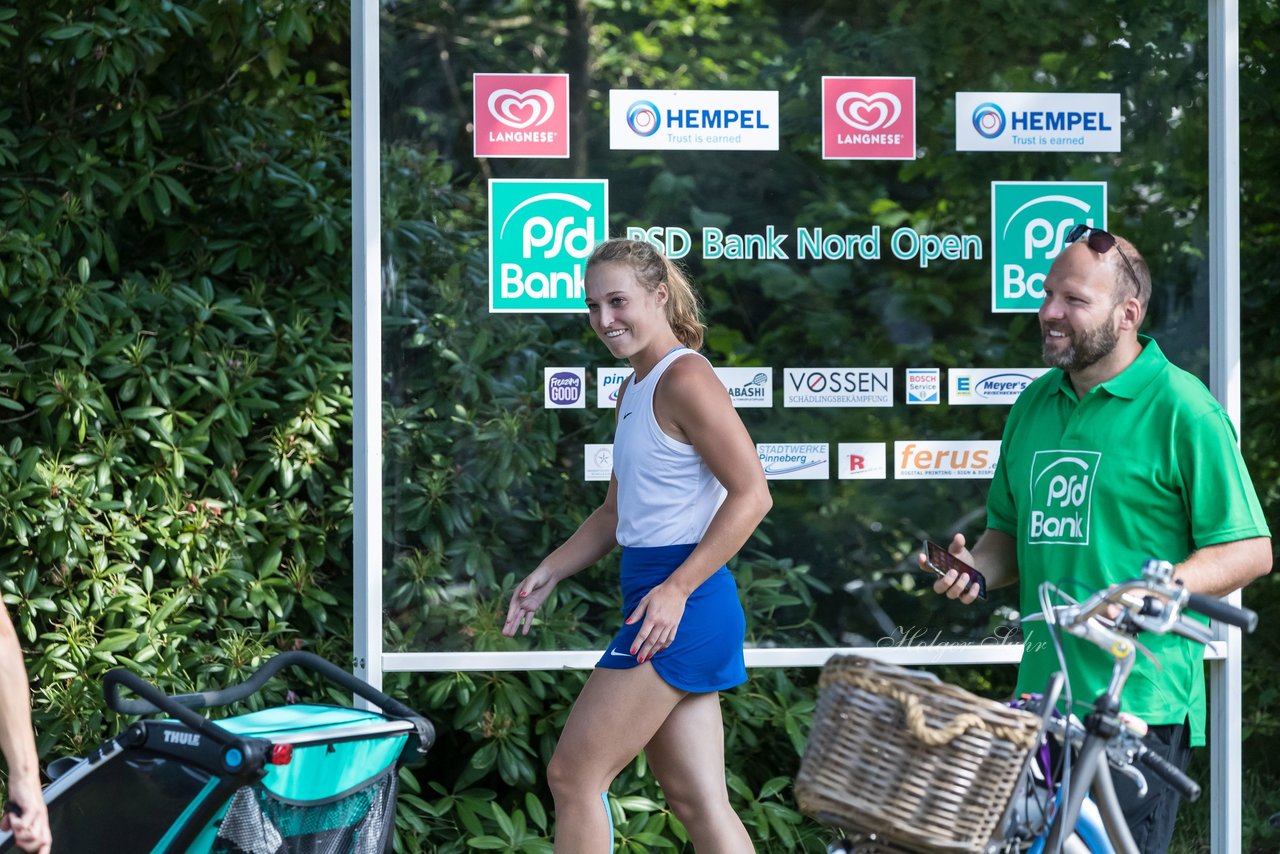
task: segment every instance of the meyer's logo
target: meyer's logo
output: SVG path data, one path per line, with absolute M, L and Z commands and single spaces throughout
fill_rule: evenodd
M 835 77 L 822 77 L 823 159 L 863 159 L 914 160 L 916 156 L 915 127 L 915 77 Z
M 728 392 L 735 407 L 742 408 L 773 407 L 772 368 L 733 367 L 731 368 L 715 368 L 715 373 Z
M 1103 182 L 992 182 L 992 284 L 994 312 L 1037 312 L 1044 295 L 1044 282 L 1053 261 L 1064 247 L 1065 236 L 1074 224 L 1081 223 L 1105 230 L 1107 185 Z
M 893 389 L 892 370 L 888 368 L 784 368 L 784 407 L 872 407 L 893 405 Z
M 824 443 L 760 443 L 756 447 L 766 478 L 772 480 L 829 480 L 829 458 L 828 445 Z
M 1012 404 L 1026 387 L 1037 378 L 1047 372 L 1048 368 L 1021 368 L 967 369 L 953 368 L 948 370 L 949 387 L 948 404 L 956 405 Z
M 596 370 L 597 390 L 597 402 L 598 408 L 616 408 L 621 387 L 626 378 L 634 373 L 632 369 L 610 368 L 601 368 Z
M 474 157 L 492 157 L 566 158 L 570 156 L 569 143 L 568 74 L 503 74 L 481 73 L 473 75 Z
M 612 475 L 613 461 L 613 451 L 612 444 L 584 444 L 584 480 L 589 481 L 609 481 Z
M 838 443 L 837 473 L 838 479 L 885 479 L 887 475 L 887 467 L 886 448 L 883 442 L 874 443 Z
M 170 730 L 165 730 L 163 734 L 163 741 L 167 744 L 174 744 L 196 748 L 200 747 L 201 741 L 201 736 L 195 733 Z
M 1121 150 L 1119 94 L 1069 93 L 957 92 L 955 101 L 956 147 L 957 151 L 1076 151 L 1117 152 Z
M 1000 443 L 996 441 L 894 441 L 895 479 L 990 479 L 993 475 L 1000 453 Z
M 585 368 L 555 368 L 544 368 L 544 407 L 549 408 L 585 408 Z
M 1101 452 L 1072 450 L 1048 450 L 1035 452 L 1030 473 L 1030 513 L 1028 523 L 1027 541 L 1029 545 L 1045 544 L 1088 545 L 1090 537 L 1091 497 L 1101 458 Z
M 751 90 L 610 90 L 610 149 L 679 150 L 779 150 L 779 112 L 777 91 Z
M 940 404 L 940 369 L 908 369 L 906 374 L 907 404 Z
M 585 261 L 596 244 L 607 238 L 607 180 L 554 180 L 494 179 L 489 182 L 490 312 L 585 312 L 583 276 Z

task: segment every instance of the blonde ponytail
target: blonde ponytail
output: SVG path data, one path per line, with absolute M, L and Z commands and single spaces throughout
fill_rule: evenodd
M 665 314 L 672 332 L 683 345 L 694 350 L 699 350 L 703 344 L 705 328 L 700 300 L 691 283 L 680 267 L 649 243 L 621 238 L 617 238 L 600 243 L 593 251 L 588 261 L 587 271 L 597 264 L 606 263 L 626 264 L 633 272 L 637 282 L 649 292 L 655 292 L 659 285 L 666 284 L 668 292 Z

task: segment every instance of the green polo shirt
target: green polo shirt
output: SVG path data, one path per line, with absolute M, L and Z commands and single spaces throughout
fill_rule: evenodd
M 1168 362 L 1153 339 L 1138 336 L 1143 348 L 1137 359 L 1120 374 L 1078 399 L 1066 373 L 1054 368 L 1025 389 L 1010 412 L 988 501 L 988 526 L 1016 539 L 1021 611 L 1025 615 L 1040 612 L 1038 585 L 1050 579 L 1078 600 L 1113 583 L 1139 577 L 1143 560 L 1155 556 L 1177 564 L 1199 547 L 1270 535 L 1240 452 L 1234 428 L 1223 409 L 1198 379 Z M 1170 635 L 1142 634 L 1139 639 L 1162 663 L 1159 669 L 1140 652 L 1123 694 L 1122 707 L 1154 725 L 1190 721 L 1192 746 L 1204 744 L 1206 709 L 1202 645 Z M 1064 650 L 1077 713 L 1107 687 L 1111 674 L 1111 656 L 1090 644 L 1063 634 Z M 1042 621 L 1024 622 L 1025 649 L 1018 677 L 1018 692 L 1040 692 L 1059 666 Z

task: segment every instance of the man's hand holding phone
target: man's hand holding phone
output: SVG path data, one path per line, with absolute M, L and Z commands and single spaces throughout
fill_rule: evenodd
M 918 561 L 922 569 L 932 572 L 938 577 L 933 586 L 935 591 L 952 599 L 958 599 L 968 605 L 979 598 L 987 599 L 986 581 L 983 575 L 974 568 L 972 555 L 966 547 L 964 535 L 957 533 L 951 543 L 949 549 L 944 549 L 936 543 L 926 540 L 924 544 L 924 551 L 918 555 Z

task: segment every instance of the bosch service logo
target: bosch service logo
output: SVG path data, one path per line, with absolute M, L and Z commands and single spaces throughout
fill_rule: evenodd
M 628 109 L 626 115 L 626 122 L 631 131 L 642 137 L 650 137 L 660 129 L 661 123 L 658 108 L 651 101 L 641 100 L 632 104 Z
M 974 110 L 972 116 L 972 121 L 975 131 L 985 139 L 995 139 L 1003 133 L 1006 127 L 1006 118 L 1004 112 L 1000 106 L 993 102 L 985 102 L 978 105 Z

